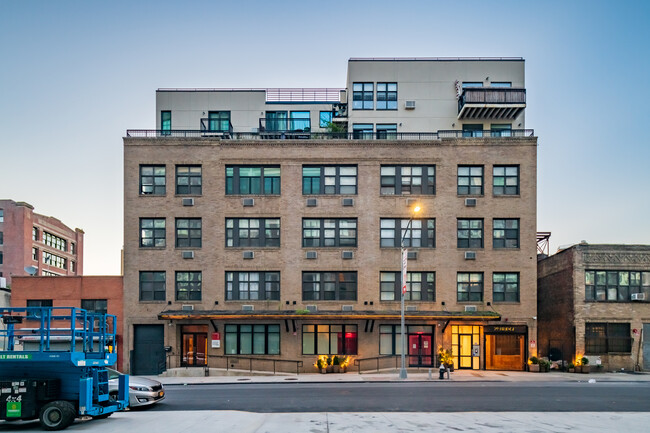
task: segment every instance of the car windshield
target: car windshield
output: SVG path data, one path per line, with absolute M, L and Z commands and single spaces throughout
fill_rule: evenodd
M 110 380 L 120 378 L 118 377 L 122 374 L 117 371 L 109 368 L 105 369 L 108 371 L 109 379 Z

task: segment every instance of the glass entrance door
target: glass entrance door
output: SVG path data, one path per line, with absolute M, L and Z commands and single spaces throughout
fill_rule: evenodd
M 190 325 L 182 327 L 182 353 L 181 366 L 205 366 L 207 362 L 207 325 Z
M 459 334 L 459 368 L 472 368 L 472 334 Z
M 433 366 L 432 346 L 433 340 L 433 336 L 429 334 L 409 334 L 408 339 L 409 348 L 408 352 L 409 358 L 409 366 L 414 367 L 424 367 Z

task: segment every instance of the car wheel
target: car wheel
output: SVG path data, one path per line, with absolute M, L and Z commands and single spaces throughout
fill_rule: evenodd
M 41 408 L 39 416 L 40 424 L 44 430 L 51 431 L 61 430 L 66 428 L 73 423 L 77 413 L 73 404 L 67 401 L 62 400 L 58 400 L 47 403 Z

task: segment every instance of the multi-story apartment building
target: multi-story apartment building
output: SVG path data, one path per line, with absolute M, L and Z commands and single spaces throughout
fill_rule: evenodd
M 27 269 L 32 270 L 35 275 L 48 276 L 75 276 L 83 274 L 83 247 L 84 231 L 78 228 L 71 229 L 54 217 L 41 215 L 33 211 L 33 206 L 24 202 L 16 202 L 12 200 L 0 200 L 0 277 L 4 277 L 10 286 L 12 276 L 28 275 Z
M 125 206 L 124 275 L 125 337 L 131 372 L 144 375 L 179 366 L 222 366 L 252 357 L 302 362 L 303 370 L 312 371 L 316 354 L 338 354 L 363 359 L 401 354 L 401 245 L 408 247 L 405 301 L 407 360 L 410 367 L 433 367 L 438 346 L 453 350 L 456 368 L 524 370 L 527 357 L 536 353 L 536 137 L 524 125 L 525 98 L 524 59 L 350 59 L 346 89 L 159 89 L 156 104 L 157 130 L 129 130 L 124 140 Z M 415 204 L 423 209 L 414 215 Z
M 608 370 L 620 370 L 650 369 L 650 277 L 650 245 L 600 245 L 583 243 L 565 249 L 538 262 L 538 280 L 539 294 L 538 305 L 540 354 L 555 360 L 573 361 L 586 355 L 593 367 L 599 365 Z

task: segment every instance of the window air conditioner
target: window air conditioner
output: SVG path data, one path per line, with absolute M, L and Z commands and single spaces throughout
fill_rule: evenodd
M 317 312 L 317 306 L 315 305 L 306 305 L 306 310 L 312 313 Z
M 475 198 L 466 198 L 465 201 L 465 206 L 468 207 L 475 207 L 477 204 L 477 199 Z
M 181 309 L 184 311 L 193 311 L 194 309 L 194 305 L 182 305 Z
M 353 259 L 354 257 L 354 252 L 352 251 L 342 251 L 341 257 L 343 258 L 341 259 Z
M 307 251 L 305 255 L 305 258 L 308 259 L 317 259 L 318 256 L 317 251 Z
M 409 100 L 405 101 L 405 108 L 408 109 L 414 109 L 416 105 L 416 101 L 412 100 Z
M 342 311 L 353 311 L 353 305 L 343 305 L 342 307 Z
M 306 201 L 306 206 L 309 207 L 316 207 L 318 204 L 318 200 L 315 198 L 308 198 Z
M 465 307 L 465 312 L 475 312 L 477 311 L 477 307 L 473 305 L 468 305 L 466 306 Z
M 245 207 L 250 207 L 254 206 L 254 199 L 252 198 L 246 198 L 242 199 L 242 205 Z
M 182 205 L 185 206 L 194 206 L 194 198 L 183 198 L 182 201 Z
M 406 311 L 413 312 L 417 311 L 417 306 L 406 306 Z
M 254 311 L 254 305 L 242 305 L 242 311 Z
M 254 259 L 254 252 L 252 251 L 244 251 L 243 254 L 243 259 Z
M 185 259 L 194 259 L 194 251 L 183 251 L 182 254 L 182 258 Z
M 408 251 L 407 254 L 407 259 L 410 260 L 417 260 L 418 256 L 418 252 L 416 251 Z
M 344 198 L 341 200 L 342 206 L 354 206 L 354 199 L 352 198 Z
M 631 300 L 634 301 L 641 301 L 646 300 L 646 298 L 645 293 L 632 293 L 631 296 Z
M 466 251 L 464 254 L 465 261 L 466 260 L 475 260 L 476 258 L 476 252 L 472 251 Z

